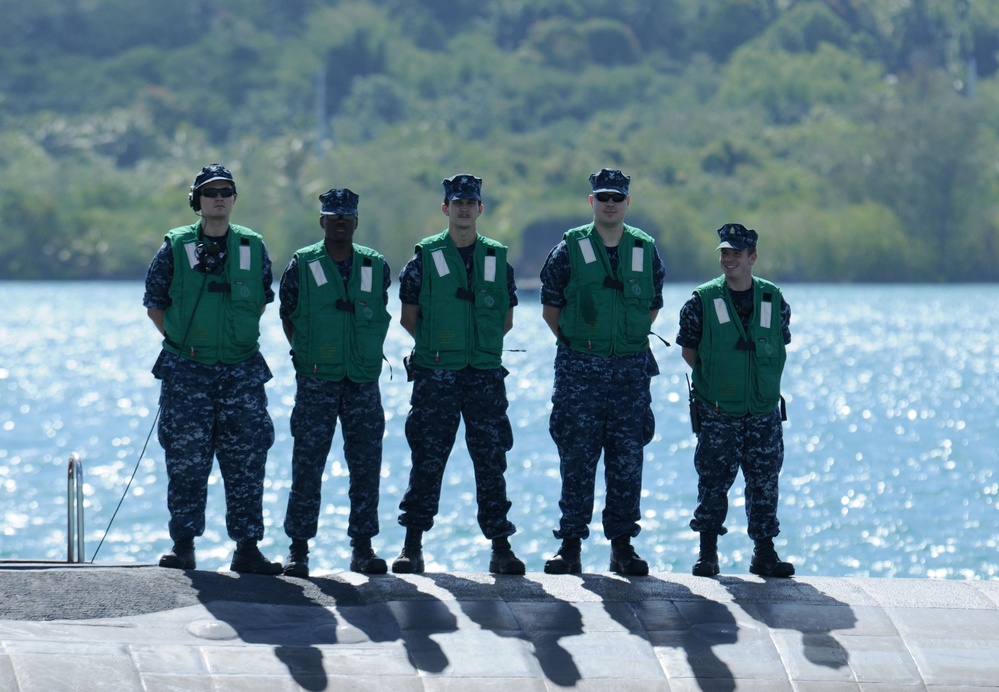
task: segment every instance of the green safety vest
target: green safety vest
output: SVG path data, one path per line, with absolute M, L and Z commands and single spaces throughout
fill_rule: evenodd
M 737 314 L 723 276 L 697 287 L 695 292 L 701 299 L 703 311 L 703 330 L 693 373 L 694 395 L 705 404 L 733 416 L 760 415 L 773 412 L 779 404 L 781 377 L 786 358 L 786 352 L 780 315 L 782 300 L 780 289 L 769 281 L 753 277 L 754 312 L 748 332 Z
M 259 351 L 259 322 L 266 300 L 263 278 L 263 241 L 260 235 L 242 226 L 230 225 L 227 240 L 227 257 L 220 275 L 209 275 L 194 269 L 198 262 L 195 249 L 200 241 L 199 223 L 174 229 L 165 234 L 173 249 L 174 269 L 169 291 L 171 302 L 164 315 L 165 338 L 163 344 L 165 350 L 205 364 L 243 362 Z
M 653 277 L 654 239 L 639 229 L 626 225 L 618 250 L 619 261 L 615 272 L 611 272 L 607 251 L 593 223 L 566 231 L 564 237 L 570 260 L 571 276 L 564 292 L 566 303 L 559 316 L 560 342 L 572 349 L 605 357 L 637 353 L 650 349 L 648 337 L 652 323 L 650 311 L 655 292 Z
M 345 285 L 337 268 L 322 241 L 296 252 L 299 275 L 298 304 L 290 318 L 294 326 L 292 337 L 293 361 L 297 373 L 323 379 L 337 381 L 347 378 L 354 382 L 370 382 L 378 379 L 383 361 L 383 346 L 391 319 L 384 300 L 384 257 L 368 247 L 353 245 L 352 265 L 349 283 Z
M 413 363 L 432 369 L 458 370 L 468 366 L 480 369 L 499 368 L 502 363 L 503 338 L 510 301 L 507 283 L 507 247 L 479 234 L 474 249 L 474 267 L 470 285 L 464 262 L 446 231 L 418 243 L 415 250 L 422 254 L 422 282 L 420 294 L 420 314 L 416 321 Z

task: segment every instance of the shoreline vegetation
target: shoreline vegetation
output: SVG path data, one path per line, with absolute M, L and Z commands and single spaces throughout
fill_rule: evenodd
M 700 282 L 718 270 L 710 239 L 718 227 L 733 220 L 759 230 L 761 271 L 778 282 L 994 282 L 999 275 L 999 3 L 958 0 L 707 0 L 626 0 L 611 4 L 588 0 L 546 0 L 479 3 L 468 0 L 249 0 L 233 5 L 184 0 L 166 3 L 102 0 L 28 4 L 4 0 L 0 42 L 0 279 L 141 279 L 166 230 L 194 221 L 185 196 L 199 168 L 217 160 L 232 168 L 240 193 L 233 220 L 264 234 L 278 276 L 295 250 L 318 239 L 318 195 L 330 187 L 349 187 L 360 194 L 359 242 L 384 252 L 394 272 L 406 262 L 417 240 L 443 227 L 440 180 L 459 171 L 483 177 L 483 231 L 509 245 L 519 281 L 530 282 L 563 232 L 589 220 L 587 175 L 607 165 L 632 175 L 630 223 L 657 237 L 671 282 Z

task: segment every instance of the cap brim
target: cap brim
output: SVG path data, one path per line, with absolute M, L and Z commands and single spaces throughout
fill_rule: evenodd
M 716 250 L 725 249 L 733 249 L 739 251 L 744 251 L 748 249 L 748 246 L 742 246 L 742 247 L 735 245 L 728 241 L 724 241 L 716 247 Z
M 628 192 L 620 188 L 610 187 L 604 187 L 602 188 L 591 190 L 591 194 L 595 194 L 603 192 L 611 192 L 621 194 L 628 196 Z
M 203 187 L 207 184 L 219 180 L 224 180 L 228 182 L 235 182 L 231 178 L 223 176 L 216 176 L 205 181 L 200 184 L 197 189 L 201 189 Z

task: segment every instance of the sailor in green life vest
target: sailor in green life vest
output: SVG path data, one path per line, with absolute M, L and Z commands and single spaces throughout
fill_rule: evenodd
M 698 503 L 689 526 L 700 535 L 700 553 L 692 571 L 697 576 L 716 576 L 720 571 L 716 539 L 727 532 L 724 523 L 728 508 L 727 494 L 741 469 L 746 483 L 745 498 L 749 537 L 756 543 L 749 571 L 760 576 L 787 577 L 794 575 L 794 565 L 779 558 L 772 540 L 779 534 L 778 507 L 778 482 L 784 455 L 780 388 L 790 330 L 791 311 L 777 285 L 752 275 L 757 256 L 758 232 L 736 223 L 727 223 L 718 230 L 722 276 L 698 287 L 680 311 L 677 344 L 681 345 L 683 358 L 692 369 L 693 418 L 700 420 L 694 462 L 698 477 Z
M 152 371 L 162 382 L 158 433 L 164 450 L 168 484 L 169 533 L 174 547 L 159 560 L 162 567 L 193 570 L 196 565 L 194 539 L 204 534 L 207 490 L 213 459 L 217 458 L 225 489 L 227 533 L 237 543 L 230 568 L 238 572 L 280 574 L 281 564 L 268 561 L 256 546 L 264 534 L 262 502 L 266 457 L 275 437 L 264 386 L 272 375 L 258 348 L 259 323 L 266 304 L 273 300 L 271 262 L 260 234 L 229 222 L 237 198 L 235 181 L 230 171 L 218 163 L 203 168 L 190 187 L 188 202 L 201 217 L 197 223 L 171 230 L 148 268 L 143 306 L 163 337 L 163 349 Z
M 651 406 L 650 379 L 660 373 L 648 341 L 651 326 L 663 304 L 662 291 L 666 271 L 651 236 L 623 222 L 630 204 L 630 178 L 617 169 L 604 169 L 589 176 L 593 222 L 566 232 L 562 241 L 552 249 L 541 271 L 542 316 L 557 339 L 549 429 L 559 453 L 561 484 L 559 528 L 553 534 L 563 542 L 555 556 L 545 562 L 546 574 L 572 574 L 581 572 L 581 542 L 588 537 L 593 508 L 597 467 L 602 454 L 605 468 L 606 496 L 602 518 L 604 536 L 611 541 L 610 571 L 639 577 L 649 573 L 648 563 L 639 557 L 630 540 L 639 534 L 644 448 L 652 439 L 655 425 Z
M 507 247 L 477 233 L 477 221 L 483 210 L 480 178 L 461 173 L 443 181 L 444 197 L 441 210 L 448 219 L 448 230 L 418 242 L 415 254 L 400 273 L 401 325 L 415 338 L 415 347 L 406 365 L 414 385 L 405 429 L 411 452 L 411 469 L 408 487 L 400 504 L 399 523 L 406 528 L 405 544 L 392 567 L 395 573 L 423 573 L 422 535 L 433 527 L 438 508 L 444 470 L 454 444 L 460 420 L 464 419 L 467 448 L 475 473 L 478 527 L 493 546 L 488 571 L 501 574 L 525 574 L 525 564 L 516 557 L 507 539 L 517 530 L 507 517 L 511 504 L 506 494 L 506 454 L 512 447 L 513 439 L 504 380 L 508 372 L 502 365 L 503 337 L 511 328 L 517 298 L 513 267 L 507 261 Z
M 353 242 L 358 223 L 359 195 L 346 188 L 330 190 L 320 196 L 323 240 L 297 251 L 282 276 L 280 287 L 280 314 L 296 372 L 296 398 L 290 421 L 293 439 L 292 481 L 284 527 L 291 544 L 284 570 L 286 576 L 305 577 L 309 575 L 309 541 L 317 535 L 323 475 L 338 419 L 342 426 L 344 458 L 349 472 L 349 513 L 347 531 L 352 547 L 350 570 L 368 574 L 386 574 L 388 565 L 372 549 L 371 538 L 379 532 L 378 513 L 379 489 L 385 421 L 378 380 L 383 360 L 383 346 L 391 318 L 386 308 L 391 272 L 381 253 Z

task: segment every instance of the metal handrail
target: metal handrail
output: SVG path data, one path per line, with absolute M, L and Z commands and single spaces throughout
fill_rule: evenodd
M 82 463 L 78 454 L 73 451 L 68 460 L 67 497 L 67 563 L 84 563 L 84 515 L 83 492 Z

